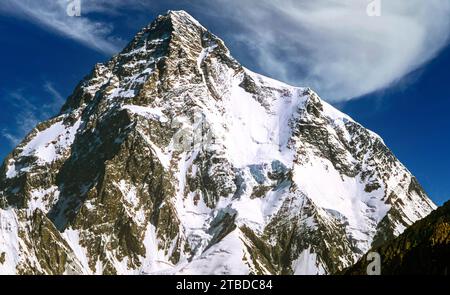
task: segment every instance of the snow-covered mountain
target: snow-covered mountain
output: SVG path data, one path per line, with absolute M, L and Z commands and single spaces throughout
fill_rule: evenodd
M 232 57 L 223 42 L 184 11 L 170 11 L 140 31 L 123 51 L 104 64 L 97 64 L 90 75 L 80 82 L 58 116 L 39 124 L 5 160 L 0 172 L 0 273 L 163 274 L 329 274 L 350 266 L 369 249 L 400 234 L 409 225 L 425 216 L 435 208 L 411 173 L 399 162 L 379 137 L 320 99 L 311 89 L 294 87 L 251 72 Z

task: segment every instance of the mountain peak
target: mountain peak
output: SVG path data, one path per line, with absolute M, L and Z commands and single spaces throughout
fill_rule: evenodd
M 172 24 L 171 28 L 175 30 L 179 27 L 183 27 L 185 29 L 189 28 L 195 30 L 199 29 L 203 31 L 208 31 L 204 26 L 200 24 L 200 22 L 187 12 L 183 10 L 168 10 L 165 14 L 159 15 L 149 26 L 143 29 L 154 29 L 162 23 L 169 22 Z
M 91 73 L 76 89 L 74 95 L 70 96 L 63 108 L 63 112 L 75 108 L 86 101 L 92 99 L 94 95 L 92 84 L 104 83 L 105 87 L 113 88 L 118 84 L 124 84 L 121 91 L 113 93 L 113 97 L 119 97 L 136 95 L 144 83 L 135 83 L 136 75 L 140 76 L 141 82 L 146 81 L 157 68 L 161 74 L 168 77 L 167 81 L 175 77 L 188 78 L 189 75 L 197 77 L 203 62 L 209 55 L 221 55 L 222 59 L 226 60 L 235 67 L 241 66 L 229 55 L 229 51 L 222 40 L 211 33 L 189 14 L 183 10 L 175 11 L 169 11 L 165 14 L 160 15 L 151 23 L 139 31 L 123 50 L 109 61 L 103 64 L 97 64 Z M 81 91 L 85 95 L 78 95 Z M 79 101 L 80 97 L 84 100 Z
M 175 17 L 186 16 L 186 15 L 193 18 L 191 15 L 184 10 L 167 10 L 166 14 L 164 15 L 170 15 Z
M 188 20 L 193 23 L 199 26 L 204 27 L 199 23 L 200 22 L 196 19 L 190 14 L 184 10 L 168 10 L 165 15 L 168 16 L 173 19 L 182 20 Z
M 81 82 L 69 98 L 61 114 L 38 125 L 6 159 L 0 170 L 0 273 L 27 273 L 136 274 L 140 273 L 225 274 L 316 274 L 333 273 L 353 263 L 376 242 L 381 242 L 399 235 L 406 226 L 428 214 L 434 207 L 416 180 L 380 140 L 366 129 L 321 100 L 318 95 L 309 89 L 294 87 L 247 70 L 232 57 L 222 41 L 208 31 L 186 12 L 174 11 L 161 16 L 138 33 L 123 51 L 107 62 L 96 65 L 92 73 Z

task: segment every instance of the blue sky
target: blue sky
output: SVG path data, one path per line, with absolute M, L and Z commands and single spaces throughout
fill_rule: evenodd
M 311 86 L 324 98 L 368 128 L 380 134 L 395 154 L 419 180 L 432 199 L 439 205 L 450 198 L 450 117 L 448 113 L 450 106 L 449 74 L 450 64 L 449 32 L 450 28 L 450 0 L 398 0 L 394 5 L 384 0 L 380 17 L 368 17 L 365 8 L 369 0 L 332 1 L 327 0 L 307 1 L 240 1 L 236 0 L 198 1 L 97 0 L 81 1 L 81 17 L 69 17 L 66 13 L 67 0 L 50 1 L 4 0 L 0 6 L 0 106 L 0 159 L 4 158 L 21 138 L 38 122 L 56 114 L 64 101 L 81 79 L 89 73 L 95 63 L 107 60 L 124 45 L 143 26 L 168 9 L 185 9 L 226 42 L 232 53 L 243 65 L 257 72 L 300 86 Z

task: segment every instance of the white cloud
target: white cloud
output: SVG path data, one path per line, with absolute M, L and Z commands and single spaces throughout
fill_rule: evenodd
M 3 0 L 0 6 L 0 13 L 13 15 L 35 23 L 46 28 L 79 42 L 95 50 L 108 54 L 116 53 L 123 44 L 120 40 L 111 36 L 112 28 L 111 24 L 105 22 L 95 21 L 90 19 L 84 15 L 99 10 L 103 6 L 91 5 L 96 1 L 82 1 L 81 10 L 83 14 L 79 17 L 70 17 L 67 13 L 67 6 L 69 2 L 66 0 Z M 106 3 L 103 1 L 98 1 L 99 4 Z M 113 5 L 118 1 L 111 1 Z M 111 5 L 111 9 L 118 6 Z
M 448 42 L 450 27 L 450 0 L 382 0 L 382 15 L 378 17 L 370 17 L 365 13 L 369 0 L 300 0 L 296 1 L 282 0 L 222 0 L 211 6 L 218 15 L 227 16 L 231 22 L 238 23 L 242 30 L 230 37 L 239 40 L 245 40 L 253 54 L 259 67 L 276 78 L 298 85 L 314 87 L 325 99 L 333 101 L 347 100 L 385 88 L 433 58 Z

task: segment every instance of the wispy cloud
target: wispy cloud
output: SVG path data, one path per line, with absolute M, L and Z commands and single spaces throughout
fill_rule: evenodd
M 6 97 L 5 101 L 10 101 L 12 106 L 15 110 L 14 122 L 7 127 L 2 129 L 0 132 L 1 136 L 5 138 L 9 143 L 11 147 L 17 145 L 24 136 L 25 135 L 32 130 L 39 121 L 41 116 L 36 105 L 24 97 L 21 90 L 17 90 L 10 93 Z
M 36 124 L 53 116 L 58 113 L 64 102 L 64 98 L 51 82 L 47 81 L 43 83 L 43 90 L 49 94 L 49 99 L 37 99 L 33 96 L 28 97 L 24 90 L 22 89 L 11 91 L 2 100 L 7 101 L 15 111 L 14 122 L 7 127 L 0 130 L 0 135 L 8 141 L 11 147 L 16 146 L 24 136 L 34 128 Z M 43 101 L 47 103 L 36 103 L 37 100 L 41 102 Z
M 448 43 L 450 27 L 450 1 L 446 0 L 381 0 L 381 17 L 369 17 L 365 11 L 371 0 L 300 0 L 296 1 L 284 0 L 220 0 L 209 5 L 216 17 L 228 17 L 230 22 L 237 23 L 242 30 L 230 37 L 245 42 L 259 67 L 276 78 L 295 84 L 314 87 L 325 99 L 339 101 L 355 98 L 389 86 L 430 60 Z
M 48 104 L 48 108 L 53 112 L 56 112 L 62 106 L 65 101 L 65 99 L 55 88 L 51 82 L 47 81 L 44 84 L 44 88 L 53 98 L 50 104 Z
M 66 0 L 3 0 L 0 6 L 0 13 L 13 15 L 35 23 L 43 27 L 79 42 L 89 47 L 106 54 L 112 54 L 117 52 L 123 44 L 122 40 L 111 35 L 113 28 L 110 23 L 99 21 L 95 21 L 84 15 L 77 17 L 70 17 L 67 13 L 67 6 L 69 2 Z M 105 9 L 106 1 L 82 1 L 82 13 L 87 14 Z M 118 5 L 117 1 L 111 1 L 111 9 L 115 9 Z

